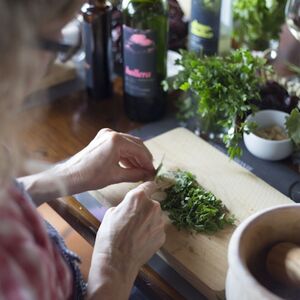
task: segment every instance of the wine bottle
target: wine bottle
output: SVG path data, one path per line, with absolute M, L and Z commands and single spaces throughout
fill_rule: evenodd
M 86 62 L 85 66 L 86 80 L 86 87 L 89 97 L 97 100 L 108 99 L 112 94 L 112 82 L 111 77 L 112 69 L 111 46 L 111 14 L 112 8 L 110 3 L 104 0 L 91 0 L 82 7 L 83 23 L 82 29 L 84 49 L 85 49 Z
M 113 7 L 112 12 L 112 29 L 111 27 L 112 33 L 112 45 L 113 67 L 113 71 L 114 75 L 118 76 L 122 76 L 123 70 L 122 44 L 122 21 L 121 4 L 121 0 L 111 0 L 111 3 Z
M 162 117 L 166 108 L 166 94 L 163 90 L 161 82 L 166 78 L 167 49 L 168 41 L 168 4 L 167 0 L 122 0 L 123 29 L 123 63 L 124 85 L 124 100 L 125 110 L 128 116 L 132 120 L 142 122 L 147 122 L 156 120 Z
M 189 29 L 189 38 L 188 49 L 195 52 L 200 55 L 208 55 L 223 54 L 228 53 L 231 47 L 232 15 L 231 0 L 192 0 L 191 11 L 191 19 Z

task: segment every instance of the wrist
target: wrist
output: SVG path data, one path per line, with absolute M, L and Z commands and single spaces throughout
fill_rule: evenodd
M 59 197 L 69 195 L 71 194 L 70 183 L 69 175 L 63 172 L 59 165 L 57 165 L 46 171 L 39 173 L 19 178 L 17 179 L 23 183 L 25 189 L 31 197 L 35 204 L 38 206 L 45 202 L 52 200 Z
M 63 195 L 63 196 L 68 195 L 73 195 L 77 193 L 77 189 L 80 189 L 79 183 L 76 179 L 76 173 L 71 166 L 68 165 L 67 161 L 56 165 L 55 166 L 52 170 L 48 170 L 53 174 L 55 174 L 54 177 L 61 182 L 62 182 L 65 189 L 65 193 L 66 191 L 68 193 Z
M 94 174 L 95 170 L 89 167 L 87 172 L 87 164 L 83 161 L 80 152 L 75 155 L 62 163 L 56 166 L 57 172 L 63 176 L 68 188 L 70 195 L 81 193 L 93 189 L 93 181 L 96 177 L 99 182 L 99 174 Z
M 88 282 L 88 294 L 89 298 L 93 299 L 95 295 L 100 294 L 107 299 L 128 299 L 135 280 L 138 273 L 138 269 L 133 265 L 129 266 L 127 259 L 117 259 L 109 255 L 96 253 L 98 254 L 93 254 L 93 257 L 90 270 Z

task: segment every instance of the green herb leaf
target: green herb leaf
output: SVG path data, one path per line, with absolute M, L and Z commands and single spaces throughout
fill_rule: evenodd
M 181 90 L 186 91 L 188 90 L 190 86 L 188 82 L 184 82 L 180 87 Z
M 219 230 L 224 228 L 227 225 L 233 225 L 235 221 L 234 217 L 230 215 L 227 209 L 221 201 L 214 195 L 199 185 L 194 175 L 188 172 L 179 170 L 165 175 L 165 176 L 174 178 L 174 184 L 166 190 L 167 197 L 161 204 L 162 209 L 167 211 L 172 222 L 178 229 L 185 229 L 192 232 L 192 231 L 210 234 L 214 233 Z M 164 176 L 160 176 L 160 180 L 163 180 Z
M 285 20 L 284 10 L 287 0 L 234 0 L 233 4 L 234 26 L 234 39 L 240 46 L 244 46 L 254 50 L 264 50 L 269 47 L 269 41 L 273 40 L 277 40 L 281 31 L 281 27 Z
M 300 111 L 296 108 L 294 109 L 293 109 L 290 115 L 286 120 L 285 126 L 287 127 L 289 137 L 292 139 L 295 144 L 297 148 L 300 148 Z
M 297 74 L 298 75 L 300 75 L 300 67 L 294 64 L 287 62 L 286 63 L 286 64 L 289 70 Z

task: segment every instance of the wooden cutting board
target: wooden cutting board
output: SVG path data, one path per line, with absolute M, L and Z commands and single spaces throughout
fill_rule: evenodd
M 227 207 L 237 218 L 237 224 L 253 213 L 265 208 L 280 204 L 294 203 L 291 200 L 245 169 L 209 144 L 184 128 L 178 128 L 147 141 L 146 144 L 154 156 L 157 166 L 165 154 L 164 169 L 174 169 L 178 168 L 189 171 L 196 175 L 199 183 L 220 198 Z M 177 230 L 170 222 L 166 227 L 167 239 L 159 254 L 165 261 L 202 293 L 210 299 L 219 299 L 224 297 L 225 283 L 227 268 L 227 249 L 229 241 L 235 227 L 228 227 L 212 236 L 200 234 L 190 234 L 186 232 Z M 117 184 L 98 191 L 90 192 L 105 206 L 117 205 L 129 189 L 136 185 L 130 184 Z

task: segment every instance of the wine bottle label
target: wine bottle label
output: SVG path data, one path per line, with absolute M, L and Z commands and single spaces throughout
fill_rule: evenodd
M 190 24 L 189 33 L 189 50 L 197 53 L 203 55 L 212 55 L 217 54 L 218 50 L 218 46 L 220 25 L 220 11 L 221 1 L 219 0 L 212 1 L 196 0 L 192 0 L 191 20 Z
M 157 86 L 156 61 L 156 57 L 157 51 L 154 32 L 151 30 L 142 30 L 136 29 L 123 25 L 123 34 L 124 72 L 125 84 L 124 88 L 127 94 L 137 97 L 151 97 L 155 96 Z

